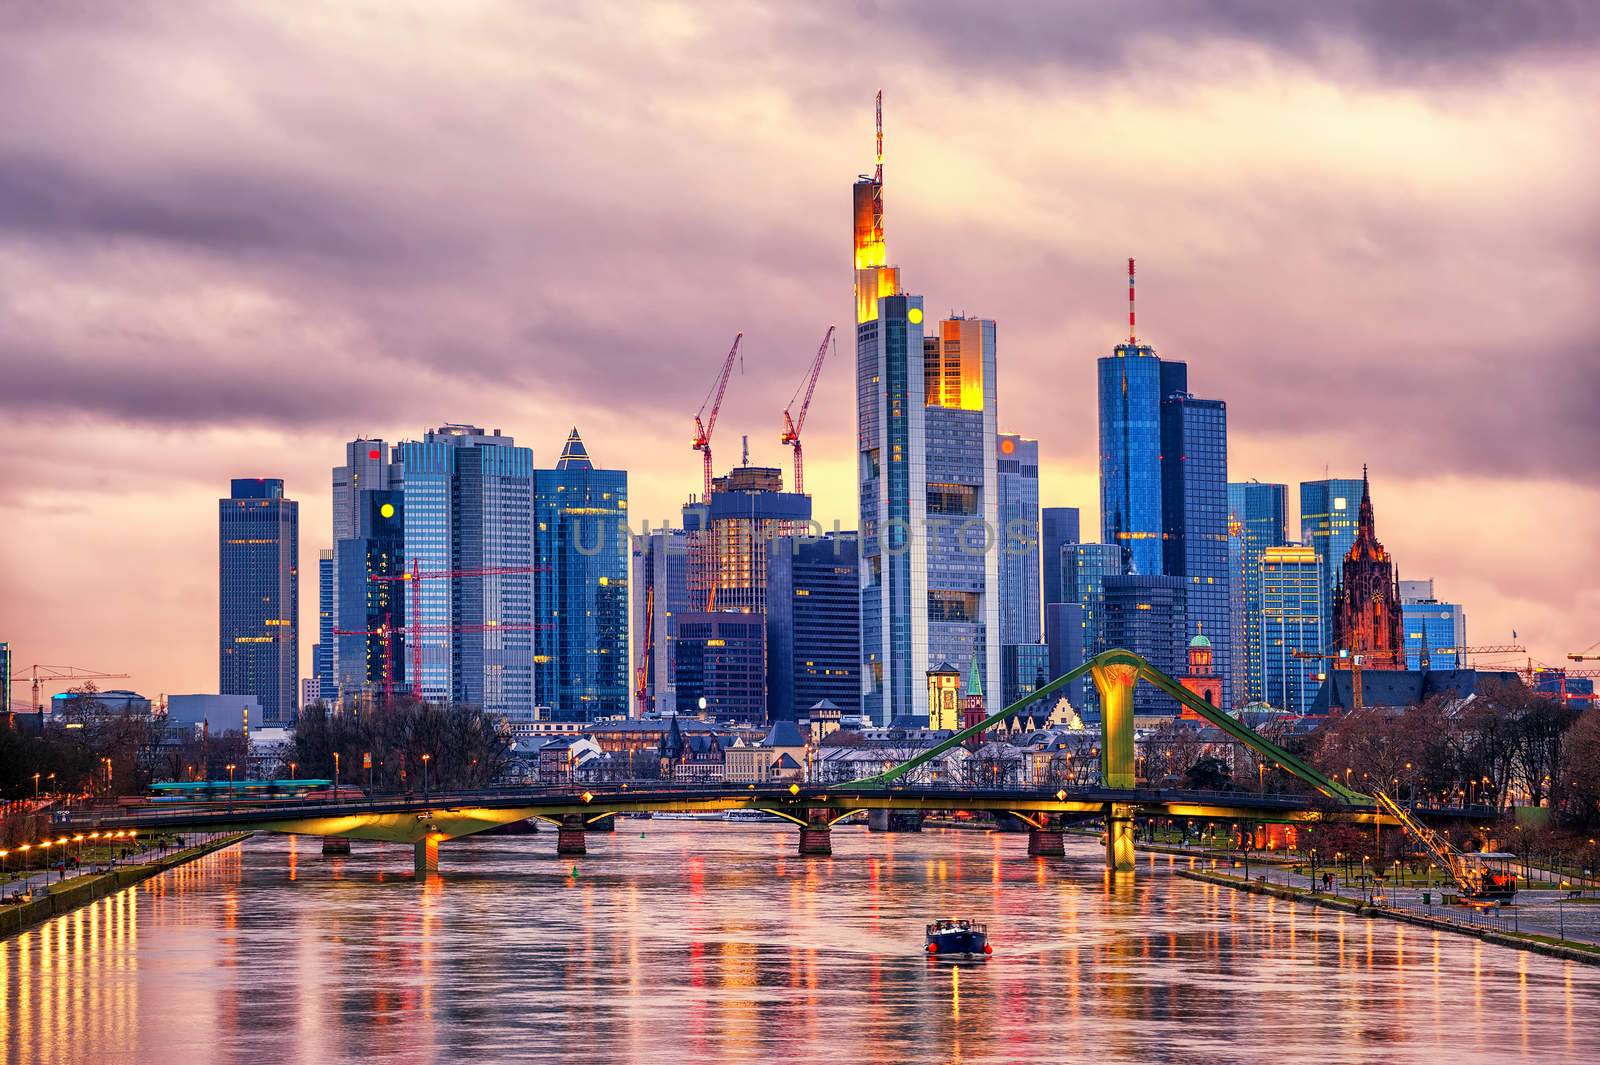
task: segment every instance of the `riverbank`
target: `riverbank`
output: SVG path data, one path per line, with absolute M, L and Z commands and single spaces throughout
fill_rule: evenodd
M 250 833 L 241 833 L 227 836 L 144 863 L 124 866 L 105 873 L 80 876 L 49 886 L 47 890 L 37 891 L 31 901 L 0 907 L 0 939 L 6 938 L 151 877 L 242 841 Z
M 1411 912 L 1328 894 L 1205 871 L 1178 869 L 1175 874 L 1187 879 L 1370 918 L 1385 918 L 1422 927 L 1471 936 L 1493 944 L 1517 948 L 1548 956 L 1600 966 L 1600 948 L 1544 936 L 1481 927 L 1439 915 Z

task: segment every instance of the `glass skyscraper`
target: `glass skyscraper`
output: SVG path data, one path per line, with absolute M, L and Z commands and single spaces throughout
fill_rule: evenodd
M 1424 660 L 1430 670 L 1449 670 L 1464 668 L 1466 663 L 1459 653 L 1436 653 L 1445 648 L 1456 648 L 1466 645 L 1466 615 L 1462 605 L 1419 597 L 1403 597 L 1401 605 L 1403 642 L 1407 669 L 1422 669 Z
M 639 646 L 630 656 L 633 669 L 643 669 L 643 699 L 635 698 L 632 714 L 639 715 L 647 712 L 670 713 L 676 710 L 673 646 L 676 638 L 676 618 L 682 614 L 705 606 L 702 596 L 697 607 L 689 586 L 689 535 L 681 529 L 663 529 L 642 533 L 634 538 L 632 561 L 632 591 L 633 629 Z
M 1233 603 L 1234 631 L 1233 679 L 1235 703 L 1257 702 L 1264 700 L 1263 671 L 1261 557 L 1266 548 L 1284 546 L 1288 541 L 1288 485 L 1251 481 L 1228 484 L 1230 591 Z
M 1047 507 L 1041 509 L 1041 553 L 1042 561 L 1041 598 L 1043 604 L 1075 602 L 1069 597 L 1064 597 L 1062 590 L 1062 568 L 1066 563 L 1063 553 L 1063 546 L 1080 542 L 1080 520 L 1079 509 L 1074 507 Z
M 263 725 L 288 726 L 296 715 L 299 680 L 298 659 L 298 503 L 284 497 L 284 483 L 280 478 L 232 479 L 230 497 L 219 500 L 219 694 L 255 696 L 262 708 Z
M 1011 434 L 1001 434 L 996 442 L 998 470 L 997 487 L 999 492 L 997 546 L 1000 553 L 999 586 L 1001 643 L 1025 645 L 1040 643 L 1041 609 L 1041 572 L 1038 441 Z
M 1102 542 L 1121 547 L 1133 572 L 1143 575 L 1163 574 L 1162 476 L 1160 418 L 1163 392 L 1162 363 L 1149 345 L 1118 344 L 1112 356 L 1098 359 L 1098 377 Z
M 338 689 L 345 698 L 374 697 L 387 691 L 402 695 L 409 691 L 405 600 L 407 582 L 395 579 L 404 573 L 405 529 L 402 493 L 396 489 L 361 489 L 355 493 L 356 535 L 339 540 L 335 553 L 340 582 L 336 639 L 339 666 Z
M 780 537 L 769 543 L 767 611 L 766 615 L 769 695 L 768 712 L 773 719 L 797 719 L 822 699 L 831 700 L 845 716 L 861 713 L 861 670 L 858 543 L 856 535 L 845 531 L 820 538 Z
M 1322 568 L 1321 584 L 1324 651 L 1334 651 L 1332 624 L 1334 594 L 1341 579 L 1344 557 L 1356 540 L 1359 503 L 1362 497 L 1363 485 L 1360 479 L 1343 478 L 1300 482 L 1300 542 L 1317 552 Z
M 313 672 L 321 698 L 329 702 L 335 701 L 336 692 L 334 668 L 335 588 L 335 552 L 331 549 L 320 549 L 318 559 L 318 641 L 313 648 Z
M 421 644 L 421 686 L 425 699 L 478 706 L 516 722 L 533 719 L 533 621 L 532 452 L 509 437 L 473 426 L 451 424 L 425 433 L 423 441 L 403 441 L 393 451 L 404 496 L 406 571 L 416 568 L 425 576 L 412 591 L 421 598 L 415 612 L 421 619 Z
M 1312 659 L 1295 658 L 1293 651 L 1318 652 L 1325 645 L 1323 615 L 1322 568 L 1318 552 L 1309 547 L 1293 545 L 1263 547 L 1258 565 L 1262 604 L 1260 625 L 1262 645 L 1259 701 L 1301 715 L 1308 711 L 1320 688 L 1319 676 L 1326 672 L 1327 663 Z
M 556 720 L 586 721 L 629 712 L 628 578 L 630 545 L 627 530 L 627 472 L 595 468 L 575 427 L 570 433 L 555 469 L 534 472 L 534 490 L 536 558 L 539 569 L 535 677 L 536 702 L 549 708 Z
M 1227 438 L 1226 406 L 1222 401 L 1196 398 L 1186 391 L 1186 368 L 1180 363 L 1162 363 L 1164 376 L 1175 375 L 1170 391 L 1164 392 L 1161 408 L 1164 573 L 1186 578 L 1187 635 L 1204 634 L 1212 646 L 1214 671 L 1223 681 L 1218 706 L 1232 707 L 1234 694 L 1231 673 L 1233 640 L 1228 561 Z
M 399 469 L 383 439 L 358 438 L 345 444 L 345 462 L 331 470 L 332 496 L 332 570 L 329 575 L 331 598 L 327 605 L 330 621 L 326 635 L 319 633 L 327 660 L 325 673 L 319 672 L 323 680 L 322 697 L 331 703 L 337 700 L 335 684 L 340 673 L 338 658 L 339 640 L 332 638 L 332 619 L 340 618 L 339 598 L 342 582 L 339 576 L 338 545 L 342 540 L 359 536 L 360 511 L 358 495 L 362 491 L 391 489 L 399 484 Z
M 1109 642 L 1104 625 L 1105 579 L 1126 574 L 1125 550 L 1118 545 L 1092 543 L 1088 544 L 1068 544 L 1063 547 L 1062 596 L 1079 607 L 1082 632 L 1080 643 L 1086 658 L 1119 645 Z M 1084 678 L 1077 702 L 1081 708 L 1098 708 L 1098 694 L 1090 678 Z
M 1174 678 L 1182 675 L 1187 665 L 1186 596 L 1189 585 L 1184 578 L 1174 576 L 1112 575 L 1104 578 L 1101 627 L 1107 647 L 1126 649 L 1139 655 L 1157 669 Z M 1150 685 L 1141 683 L 1135 686 L 1134 706 L 1136 714 L 1176 716 L 1179 706 L 1171 697 Z

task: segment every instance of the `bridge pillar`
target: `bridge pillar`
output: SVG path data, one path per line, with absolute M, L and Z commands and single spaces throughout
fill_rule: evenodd
M 1134 809 L 1131 805 L 1115 803 L 1110 805 L 1107 815 L 1106 860 L 1108 869 L 1116 873 L 1132 873 L 1136 866 L 1136 857 L 1134 845 Z
M 831 828 L 826 819 L 826 812 L 808 811 L 808 823 L 801 827 L 798 848 L 798 854 L 805 857 L 814 856 L 831 856 Z
M 1138 667 L 1127 662 L 1093 666 L 1091 673 L 1100 698 L 1102 727 L 1101 760 L 1101 787 L 1132 790 L 1136 784 L 1134 744 L 1134 690 L 1138 677 Z
M 350 839 L 342 837 L 327 836 L 322 838 L 321 852 L 324 856 L 335 855 L 349 855 L 351 851 Z
M 414 843 L 415 876 L 419 879 L 438 874 L 439 850 L 439 839 L 430 835 Z
M 1046 814 L 1041 816 L 1040 827 L 1029 827 L 1028 838 L 1028 856 L 1033 857 L 1063 857 L 1065 853 L 1064 848 L 1064 833 L 1059 820 L 1051 815 Z
M 580 856 L 586 854 L 586 827 L 582 815 L 563 815 L 559 826 L 556 852 L 558 856 Z
M 917 810 L 905 810 L 873 809 L 868 812 L 868 827 L 870 832 L 921 832 L 923 827 L 923 813 Z

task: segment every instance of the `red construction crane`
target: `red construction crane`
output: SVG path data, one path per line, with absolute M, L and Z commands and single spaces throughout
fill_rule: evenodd
M 16 676 L 11 679 L 11 684 L 31 682 L 31 701 L 35 713 L 43 713 L 41 693 L 43 683 L 90 680 L 127 679 L 130 675 L 95 671 L 73 666 L 60 667 L 36 664 L 26 668 L 29 676 Z M 6 709 L 10 709 L 10 692 L 0 693 L 6 701 Z
M 703 454 L 704 480 L 704 497 L 708 499 L 712 492 L 713 468 L 711 441 L 718 414 L 735 361 L 739 354 L 742 337 L 742 331 L 736 336 L 719 373 L 695 417 L 695 434 L 692 447 Z M 709 417 L 705 416 L 709 405 Z
M 421 596 L 419 591 L 407 596 L 409 620 L 406 631 L 417 635 L 407 641 L 411 659 L 411 683 L 413 695 L 421 699 L 422 653 L 421 634 L 426 631 L 451 631 L 464 632 L 493 630 L 524 631 L 537 626 L 520 626 L 492 623 L 482 626 L 451 627 L 445 626 L 423 627 L 421 619 Z M 420 570 L 420 562 L 414 558 L 411 571 L 392 575 L 372 575 L 368 578 L 375 582 L 416 582 L 439 579 L 450 580 L 463 578 L 535 573 L 549 568 L 544 566 L 496 567 L 424 572 Z M 390 694 L 392 687 L 392 666 L 386 666 L 386 695 Z M 361 634 L 354 631 L 347 634 Z
M 784 424 L 780 442 L 793 447 L 795 472 L 794 492 L 803 494 L 803 453 L 800 435 L 814 391 L 826 356 L 835 334 L 835 327 L 830 325 L 813 359 L 806 377 L 796 391 L 783 415 Z M 805 396 L 800 403 L 797 417 L 790 416 L 795 400 L 800 394 L 802 388 Z
M 653 648 L 654 585 L 647 589 L 641 653 L 635 681 L 635 696 L 639 714 L 642 718 L 651 708 L 646 706 L 648 687 L 648 670 L 650 658 Z

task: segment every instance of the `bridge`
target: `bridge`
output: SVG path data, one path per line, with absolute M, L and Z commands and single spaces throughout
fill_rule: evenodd
M 679 786 L 652 783 L 492 789 L 431 795 L 269 803 L 228 809 L 151 809 L 98 818 L 89 827 L 105 829 L 222 831 L 236 829 L 413 844 L 418 875 L 437 871 L 440 843 L 519 821 L 537 819 L 558 826 L 557 853 L 583 854 L 586 827 L 624 813 L 759 811 L 797 825 L 801 855 L 830 855 L 832 826 L 855 812 L 876 810 L 987 811 L 1014 817 L 1028 825 L 1030 855 L 1062 854 L 1062 829 L 1068 820 L 1104 818 L 1107 868 L 1131 874 L 1135 864 L 1133 827 L 1135 815 L 1193 819 L 1398 824 L 1371 796 L 1349 789 L 1196 696 L 1132 652 L 1117 649 L 1100 654 L 993 715 L 883 773 L 835 786 L 790 784 Z M 906 779 L 921 766 L 1086 676 L 1093 680 L 1101 702 L 1100 782 L 1094 786 L 1055 789 L 993 789 L 911 784 Z M 1132 693 L 1140 679 L 1151 684 L 1269 762 L 1309 785 L 1308 796 L 1154 789 L 1136 784 Z

